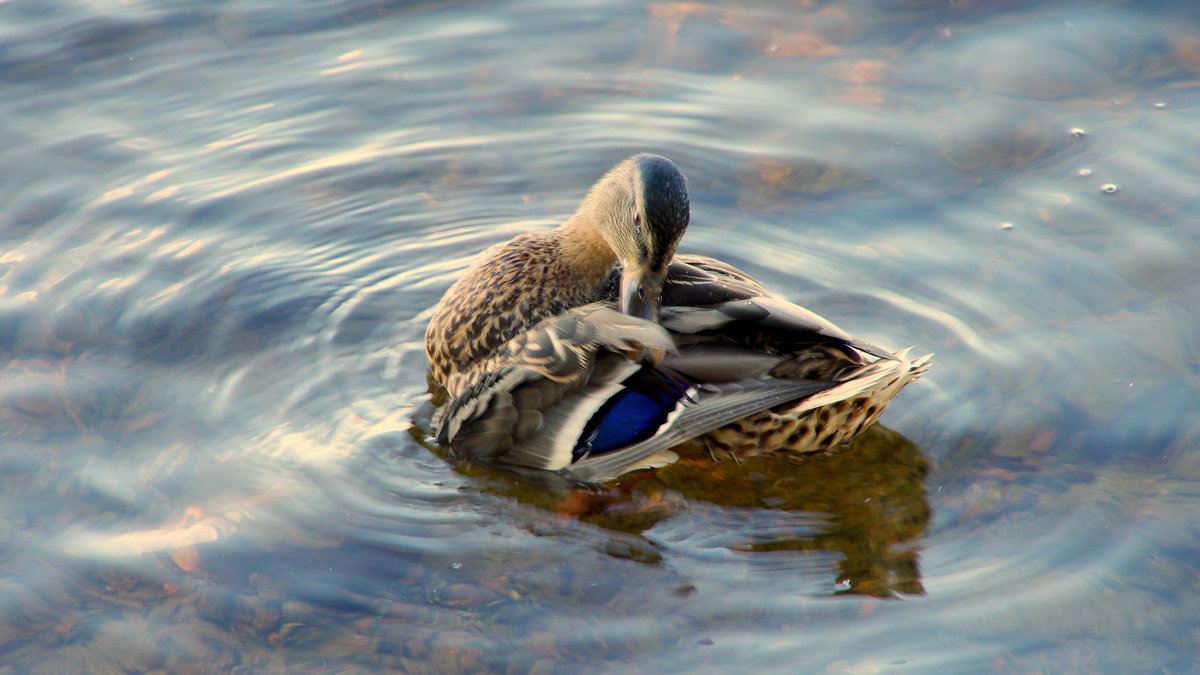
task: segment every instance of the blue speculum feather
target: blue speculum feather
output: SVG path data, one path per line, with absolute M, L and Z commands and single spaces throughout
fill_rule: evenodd
M 688 385 L 657 371 L 643 369 L 625 381 L 626 388 L 603 404 L 585 426 L 579 442 L 573 450 L 573 462 L 588 456 L 602 454 L 623 448 L 654 436 L 683 399 L 688 396 Z

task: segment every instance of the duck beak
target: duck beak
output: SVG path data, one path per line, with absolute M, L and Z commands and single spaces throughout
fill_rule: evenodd
M 664 281 L 662 274 L 657 274 L 644 266 L 624 266 L 622 270 L 619 295 L 620 311 L 628 315 L 651 321 L 657 322 L 660 299 Z
M 663 274 L 656 274 L 645 267 L 623 268 L 620 289 L 620 310 L 625 314 L 657 323 L 661 293 L 664 281 Z M 632 360 L 653 366 L 660 364 L 665 356 L 665 350 L 653 348 L 636 348 L 626 353 Z

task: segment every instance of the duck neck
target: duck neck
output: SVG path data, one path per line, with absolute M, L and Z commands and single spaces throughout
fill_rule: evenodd
M 571 267 L 574 275 L 581 279 L 586 279 L 600 285 L 606 283 L 617 258 L 612 249 L 586 215 L 577 213 L 557 228 L 564 262 Z

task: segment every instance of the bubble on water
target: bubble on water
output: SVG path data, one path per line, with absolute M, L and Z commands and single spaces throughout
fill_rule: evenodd
M 768 51 L 772 53 L 775 53 L 779 51 L 780 47 L 776 44 L 773 44 L 768 47 Z
M 834 591 L 847 591 L 851 590 L 852 586 L 850 579 L 846 578 L 842 578 L 835 581 L 834 586 Z
M 1101 192 L 1109 195 L 1116 194 L 1120 189 L 1118 185 L 1112 183 L 1108 183 L 1100 187 Z
M 1083 138 L 1088 134 L 1084 129 L 1077 127 L 1069 129 L 1069 135 L 1074 138 Z
M 941 28 L 941 34 L 943 38 L 948 38 L 952 37 L 953 33 L 950 28 Z
M 1153 105 L 1154 108 L 1159 109 L 1164 109 L 1168 106 L 1166 102 L 1155 102 Z
M 999 226 L 999 230 L 1011 230 L 1015 227 L 1013 223 L 1009 222 L 1002 222 Z
M 464 565 L 460 562 L 452 562 L 450 566 L 451 568 L 456 570 L 461 569 L 462 569 Z
M 1082 168 L 1078 170 L 1077 175 L 1081 177 L 1089 177 L 1093 175 L 1093 169 L 1089 168 Z

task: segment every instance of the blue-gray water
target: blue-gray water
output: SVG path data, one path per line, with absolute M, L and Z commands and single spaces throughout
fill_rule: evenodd
M 1195 672 L 1200 638 L 1200 5 L 1175 2 L 867 0 L 746 3 L 523 2 L 429 5 L 381 0 L 174 2 L 13 1 L 0 3 L 0 668 L 0 672 L 767 672 L 862 673 Z M 631 478 L 610 495 L 543 494 L 500 475 L 449 465 L 424 440 L 430 409 L 421 337 L 431 306 L 476 251 L 516 233 L 557 223 L 605 168 L 636 150 L 667 154 L 689 175 L 694 214 L 681 250 L 724 258 L 867 340 L 937 352 L 935 367 L 891 404 L 882 431 L 834 456 L 718 465 L 697 461 Z

